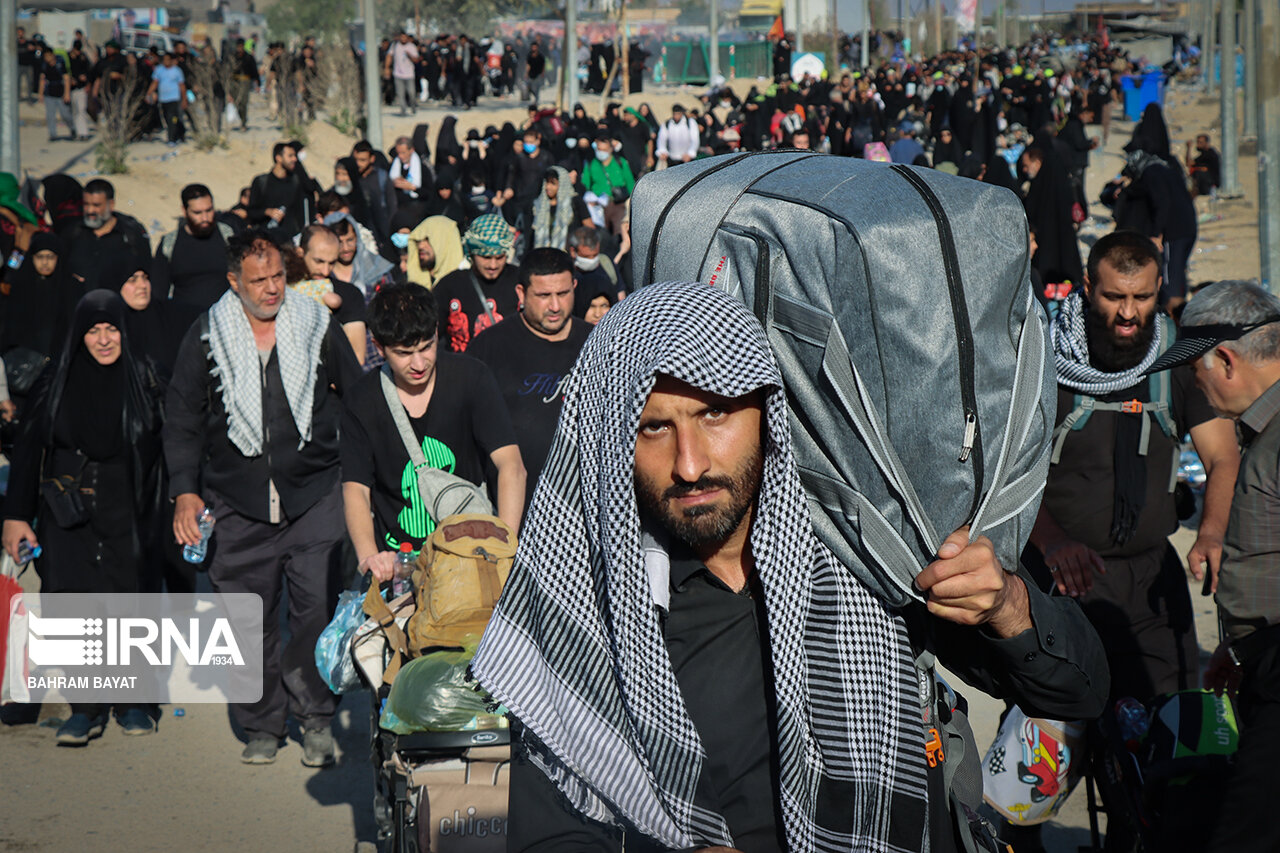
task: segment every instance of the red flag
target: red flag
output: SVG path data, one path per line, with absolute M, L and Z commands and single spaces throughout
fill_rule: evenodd
M 783 22 L 783 16 L 779 14 L 767 34 L 767 39 L 781 39 L 785 37 L 785 32 Z

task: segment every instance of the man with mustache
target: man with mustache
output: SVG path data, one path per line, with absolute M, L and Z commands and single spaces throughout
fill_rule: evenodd
M 202 184 L 189 184 L 181 192 L 184 221 L 182 225 L 162 238 L 151 265 L 151 280 L 154 291 L 160 299 L 171 299 L 195 306 L 202 311 L 212 306 L 228 289 L 226 252 L 227 241 L 234 233 L 231 226 L 217 221 L 213 197 L 208 187 Z
M 1180 561 L 1168 538 L 1179 526 L 1173 486 L 1182 436 L 1189 432 L 1208 477 L 1198 539 L 1186 558 L 1198 579 L 1207 564 L 1215 585 L 1239 459 L 1231 421 L 1217 419 L 1187 366 L 1151 379 L 1143 373 L 1174 340 L 1173 322 L 1157 310 L 1163 257 L 1151 240 L 1136 232 L 1116 231 L 1100 239 L 1090 251 L 1084 287 L 1065 298 L 1052 330 L 1059 386 L 1053 464 L 1030 543 L 1041 555 L 1058 592 L 1076 598 L 1103 640 L 1112 672 L 1111 701 L 1127 696 L 1145 700 L 1164 692 L 1197 687 L 1198 652 L 1190 596 Z M 1123 832 L 1121 809 L 1110 811 L 1109 834 Z
M 1089 715 L 1101 708 L 1107 682 L 1101 647 L 1079 610 L 1003 569 L 989 539 L 955 530 L 914 580 L 927 600 L 893 610 L 878 600 L 814 533 L 792 447 L 786 395 L 763 328 L 741 301 L 701 283 L 668 282 L 645 286 L 608 312 L 585 343 L 569 379 L 554 440 L 523 531 L 516 563 L 471 666 L 477 681 L 513 713 L 513 745 L 507 845 L 510 850 L 579 853 L 734 849 L 747 853 L 809 853 L 820 850 L 959 851 L 970 824 L 945 792 L 944 761 L 960 776 L 960 753 L 930 751 L 931 700 L 923 696 L 911 644 L 917 630 L 933 632 L 938 652 L 969 682 L 1054 714 Z

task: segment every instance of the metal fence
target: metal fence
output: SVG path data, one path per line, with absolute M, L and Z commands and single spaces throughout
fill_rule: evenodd
M 655 70 L 656 81 L 675 85 L 686 84 L 707 84 L 709 80 L 709 45 L 705 42 L 664 42 L 661 51 L 661 60 Z M 719 72 L 729 81 L 744 78 L 771 77 L 772 45 L 768 42 L 745 42 L 741 43 L 720 43 L 719 48 Z

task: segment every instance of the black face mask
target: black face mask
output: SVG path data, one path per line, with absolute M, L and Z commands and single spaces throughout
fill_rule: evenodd
M 1104 317 L 1091 306 L 1087 314 L 1090 360 L 1094 367 L 1105 372 L 1123 372 L 1137 366 L 1147 354 L 1155 333 L 1156 325 L 1154 313 L 1140 326 L 1136 335 L 1127 340 L 1118 339 Z

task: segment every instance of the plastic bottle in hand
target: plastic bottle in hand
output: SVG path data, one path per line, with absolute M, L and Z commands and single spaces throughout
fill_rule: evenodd
M 37 545 L 33 547 L 25 538 L 19 543 L 16 564 L 19 566 L 24 566 L 32 560 L 40 557 L 42 553 L 42 546 Z
M 415 565 L 412 543 L 404 542 L 400 544 L 396 559 L 392 590 L 394 598 L 413 591 L 411 576 Z
M 1121 739 L 1129 751 L 1136 753 L 1149 728 L 1150 718 L 1146 708 L 1139 700 L 1129 697 L 1124 697 L 1117 701 L 1115 707 L 1115 717 Z
M 186 545 L 183 550 L 183 559 L 189 563 L 198 564 L 204 562 L 215 521 L 215 517 L 206 505 L 197 516 L 197 523 L 201 538 L 197 545 Z

